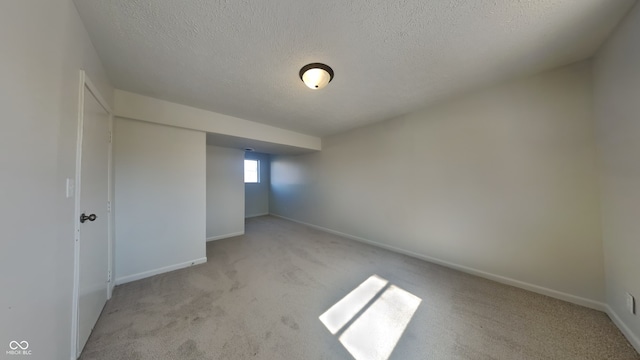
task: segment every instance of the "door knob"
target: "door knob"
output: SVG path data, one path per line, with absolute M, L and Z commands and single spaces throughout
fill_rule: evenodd
M 88 215 L 88 216 L 83 213 L 80 217 L 80 222 L 83 223 L 88 220 L 93 222 L 94 221 L 98 218 L 97 217 L 95 214 Z

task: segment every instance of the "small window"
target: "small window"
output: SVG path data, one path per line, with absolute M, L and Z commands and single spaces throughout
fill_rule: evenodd
M 259 168 L 259 160 L 244 160 L 244 179 L 245 183 L 260 183 Z

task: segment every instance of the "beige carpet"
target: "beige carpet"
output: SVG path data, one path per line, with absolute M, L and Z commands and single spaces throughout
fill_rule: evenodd
M 343 336 L 377 303 L 374 298 L 334 336 L 318 317 L 374 274 L 421 300 L 406 328 L 389 329 L 389 340 L 399 336 L 389 359 L 640 359 L 638 355 L 604 313 L 490 281 L 402 255 L 318 231 L 284 220 L 268 216 L 247 220 L 245 236 L 210 242 L 207 246 L 208 263 L 118 286 L 103 312 L 83 352 L 83 359 L 353 359 Z M 380 345 L 374 333 L 381 330 L 372 325 L 370 336 L 358 339 L 369 343 L 361 350 L 365 352 Z M 391 304 L 393 309 L 402 311 L 402 306 Z

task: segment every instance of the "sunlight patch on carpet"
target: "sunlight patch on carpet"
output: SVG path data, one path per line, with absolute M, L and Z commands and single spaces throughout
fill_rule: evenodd
M 388 283 L 388 281 L 374 274 L 335 304 L 323 314 L 319 318 L 329 331 L 334 335 L 345 325 L 377 295 Z
M 339 340 L 348 352 L 357 360 L 387 360 L 393 351 L 420 304 L 422 300 L 418 297 L 394 285 L 389 285 L 388 281 L 376 275 L 373 275 L 319 317 L 321 321 L 333 335 L 337 334 L 345 325 L 352 321 L 350 325 L 339 335 Z

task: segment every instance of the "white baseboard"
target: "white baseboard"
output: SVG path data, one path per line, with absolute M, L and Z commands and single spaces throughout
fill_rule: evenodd
M 228 238 L 238 236 L 244 235 L 244 231 L 239 232 L 221 235 L 210 237 L 209 236 L 206 240 L 207 242 L 212 241 Z
M 117 278 L 114 284 L 119 285 L 130 282 L 149 277 L 163 273 L 172 271 L 200 264 L 207 262 L 207 257 L 201 258 L 185 262 L 164 267 L 152 270 Z
M 267 212 L 263 213 L 255 214 L 250 215 L 247 215 L 246 214 L 245 219 L 250 218 L 256 217 L 269 215 L 269 213 Z
M 640 338 L 635 334 L 629 328 L 609 305 L 606 305 L 606 313 L 620 330 L 630 343 L 635 349 L 636 351 L 640 353 Z
M 494 274 L 442 260 L 429 256 L 402 249 L 397 247 L 373 241 L 355 236 L 290 218 L 276 214 L 271 213 L 271 216 L 277 217 L 304 225 L 313 228 L 333 234 L 375 246 L 430 262 L 477 276 L 537 293 L 604 312 L 606 311 L 606 304 L 593 300 L 525 282 L 499 275 Z

